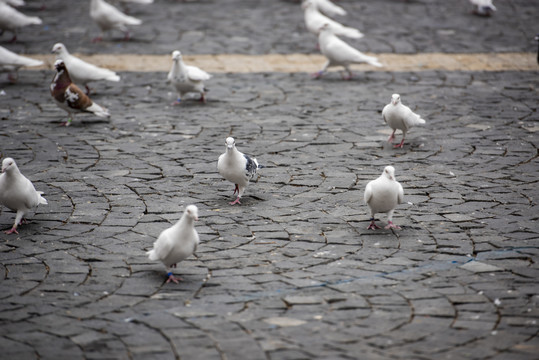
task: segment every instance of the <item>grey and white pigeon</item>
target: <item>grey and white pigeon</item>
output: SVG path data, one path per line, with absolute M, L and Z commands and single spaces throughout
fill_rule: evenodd
M 31 181 L 24 176 L 20 171 L 14 159 L 10 158 L 5 158 L 2 162 L 0 181 L 0 204 L 1 204 L 16 212 L 15 221 L 11 229 L 4 233 L 9 234 L 13 233 L 18 234 L 17 227 L 25 221 L 24 217 L 31 211 L 35 209 L 40 204 L 47 204 L 47 200 L 41 196 L 44 192 L 36 191 Z
M 318 10 L 325 15 L 331 17 L 340 16 L 344 16 L 347 14 L 346 10 L 330 1 L 331 0 L 310 0 L 315 6 L 317 10 Z
M 302 7 L 304 11 L 304 19 L 307 30 L 313 34 L 318 35 L 322 26 L 326 25 L 332 29 L 335 34 L 348 37 L 358 39 L 364 36 L 360 31 L 354 28 L 347 27 L 335 21 L 319 12 L 316 6 L 313 2 L 313 0 L 306 0 L 302 3 Z
M 70 126 L 73 116 L 73 112 L 85 112 L 92 113 L 99 117 L 110 118 L 110 114 L 107 109 L 106 109 L 94 102 L 79 88 L 74 84 L 72 82 L 67 69 L 63 60 L 56 60 L 54 65 L 57 72 L 52 81 L 50 87 L 51 96 L 52 96 L 57 106 L 64 110 L 68 113 L 69 117 L 67 121 L 61 124 L 65 126 Z
M 321 52 L 327 59 L 327 61 L 322 69 L 313 75 L 313 77 L 318 78 L 324 74 L 329 67 L 336 66 L 343 66 L 349 75 L 343 79 L 348 79 L 352 78 L 353 74 L 349 67 L 352 64 L 367 63 L 374 66 L 379 67 L 383 66 L 376 57 L 366 55 L 351 46 L 336 36 L 332 28 L 327 23 L 321 27 L 319 37 L 319 43 Z
M 17 38 L 17 31 L 19 28 L 31 25 L 38 25 L 42 24 L 42 20 L 38 17 L 28 16 L 20 12 L 6 3 L 1 1 L 0 2 L 0 34 L 7 30 L 13 33 L 13 37 L 10 42 L 15 42 Z
M 91 92 L 88 86 L 88 82 L 95 81 L 104 80 L 116 82 L 120 81 L 120 77 L 114 72 L 108 69 L 99 67 L 84 61 L 70 54 L 64 44 L 58 43 L 53 46 L 52 51 L 56 56 L 56 60 L 62 60 L 69 71 L 70 78 L 74 83 L 85 86 L 87 95 Z
M 172 272 L 172 268 L 176 268 L 176 264 L 192 255 L 196 250 L 199 243 L 199 236 L 194 226 L 194 221 L 198 221 L 198 208 L 194 205 L 189 205 L 178 222 L 171 227 L 161 232 L 157 240 L 154 242 L 153 249 L 147 252 L 150 260 L 159 260 L 166 266 L 168 278 L 166 282 L 168 283 L 171 281 L 177 283 L 183 279 L 174 277 Z
M 389 144 L 394 140 L 396 129 L 401 130 L 403 134 L 401 142 L 393 146 L 396 148 L 403 148 L 403 146 L 406 134 L 413 126 L 427 123 L 417 114 L 412 111 L 409 107 L 402 104 L 399 94 L 393 94 L 392 97 L 391 102 L 385 106 L 382 111 L 382 116 L 385 122 L 394 130 L 388 139 Z
M 18 79 L 18 72 L 19 68 L 27 66 L 30 67 L 43 65 L 43 61 L 34 59 L 27 57 L 19 55 L 1 46 L 0 47 L 0 72 L 8 72 L 8 77 L 9 81 L 14 82 Z
M 97 24 L 101 30 L 101 35 L 93 39 L 94 42 L 101 41 L 103 37 L 104 32 L 115 29 L 125 33 L 125 40 L 128 40 L 130 36 L 127 25 L 138 25 L 143 24 L 141 20 L 125 14 L 113 6 L 102 0 L 91 0 L 90 11 L 90 16 Z
M 474 7 L 473 12 L 474 15 L 485 17 L 490 17 L 493 13 L 493 12 L 497 10 L 495 6 L 493 4 L 492 0 L 470 0 L 470 1 Z
M 200 93 L 201 97 L 199 101 L 206 102 L 205 94 L 207 90 L 204 86 L 204 81 L 209 80 L 211 75 L 195 66 L 187 65 L 184 62 L 180 51 L 176 50 L 172 52 L 172 66 L 167 77 L 167 82 L 169 82 L 173 85 L 177 92 L 177 100 L 171 105 L 176 105 L 180 103 L 182 98 L 185 94 L 193 92 Z
M 395 180 L 395 169 L 391 166 L 386 166 L 381 176 L 376 179 L 369 182 L 366 187 L 364 195 L 364 201 L 369 206 L 371 213 L 371 222 L 367 229 L 379 229 L 380 227 L 375 224 L 375 214 L 380 213 L 387 213 L 388 221 L 388 225 L 384 228 L 388 229 L 392 228 L 396 229 L 400 229 L 400 227 L 393 224 L 392 219 L 394 211 L 398 204 L 402 204 L 404 194 L 403 189 L 400 183 Z
M 227 180 L 235 184 L 234 195 L 237 191 L 237 197 L 235 201 L 229 203 L 230 205 L 241 204 L 240 199 L 244 192 L 250 180 L 255 177 L 259 168 L 263 168 L 263 166 L 258 164 L 257 160 L 242 153 L 236 149 L 234 138 L 228 137 L 225 142 L 226 148 L 226 152 L 219 156 L 217 167 L 221 176 Z

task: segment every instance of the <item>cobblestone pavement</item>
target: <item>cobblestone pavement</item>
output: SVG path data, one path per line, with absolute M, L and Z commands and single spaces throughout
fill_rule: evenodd
M 40 206 L 18 235 L 0 234 L 0 359 L 480 359 L 535 359 L 539 351 L 538 219 L 538 71 L 512 72 L 360 72 L 353 81 L 341 81 L 336 73 L 315 81 L 305 73 L 219 73 L 210 80 L 207 105 L 190 98 L 175 108 L 169 105 L 175 98 L 162 72 L 122 72 L 122 83 L 94 83 L 94 99 L 113 113 L 110 123 L 88 115 L 78 115 L 70 128 L 58 127 L 66 114 L 52 103 L 48 91 L 52 70 L 21 71 L 17 85 L 0 82 L 0 155 L 14 157 L 23 173 L 44 193 L 50 205 Z M 467 9 L 441 1 L 341 1 L 342 6 L 360 11 L 368 51 L 408 52 L 421 51 L 534 51 L 524 30 L 531 29 L 531 11 L 537 12 L 537 1 L 507 1 L 496 3 L 499 12 L 491 19 L 472 18 Z M 315 42 L 302 33 L 299 4 L 281 1 L 263 2 L 254 10 L 260 29 L 244 15 L 235 25 L 233 13 L 247 14 L 247 1 L 156 2 L 155 8 L 130 6 L 133 16 L 149 16 L 148 29 L 157 29 L 161 17 L 165 25 L 180 16 L 198 29 L 176 39 L 191 52 L 306 52 Z M 185 280 L 179 284 L 165 284 L 165 266 L 144 256 L 160 232 L 178 219 L 186 204 L 198 205 L 201 242 L 196 255 L 179 264 L 175 272 Z M 405 191 L 405 203 L 399 206 L 393 219 L 403 230 L 366 231 L 369 216 L 362 198 L 365 185 L 391 163 Z M 155 36 L 135 29 L 134 41 L 90 43 L 98 28 L 83 19 L 77 28 L 60 39 L 75 50 L 135 53 L 169 53 L 166 40 L 179 34 L 175 28 L 154 30 Z M 220 178 L 215 167 L 228 135 L 235 137 L 238 148 L 267 166 L 247 189 L 241 206 L 229 206 L 234 186 Z M 428 122 L 411 130 L 403 149 L 394 150 L 385 142 L 390 132 L 381 119 L 381 110 L 395 92 Z M 7 35 L 0 39 L 1 46 L 43 54 L 58 40 L 49 37 L 59 27 L 59 1 L 49 1 L 45 10 L 38 11 L 40 1 L 30 2 L 26 12 L 42 16 L 51 25 L 34 39 L 26 28 L 15 45 L 6 44 Z M 225 33 L 236 26 L 252 33 L 252 40 L 225 42 Z M 15 213 L 1 208 L 0 228 L 9 229 Z M 380 22 L 379 11 L 397 8 L 390 16 L 394 29 Z M 211 11 L 223 3 L 225 18 L 217 22 Z M 202 29 L 214 20 L 227 31 Z M 281 23 L 270 36 L 264 36 L 277 20 Z M 286 38 L 286 25 L 296 30 Z

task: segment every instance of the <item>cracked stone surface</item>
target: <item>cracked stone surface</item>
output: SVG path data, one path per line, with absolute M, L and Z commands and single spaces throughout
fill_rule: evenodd
M 166 73 L 122 72 L 122 83 L 95 83 L 93 99 L 113 113 L 110 123 L 88 115 L 77 115 L 71 127 L 58 127 L 66 114 L 52 103 L 48 90 L 53 71 L 20 71 L 18 84 L 0 83 L 6 94 L 0 97 L 0 157 L 14 157 L 23 173 L 44 193 L 50 205 L 40 206 L 17 236 L 0 233 L 0 346 L 5 359 L 113 358 L 118 359 L 384 359 L 534 359 L 539 351 L 537 184 L 539 72 L 364 72 L 351 81 L 341 81 L 336 74 L 314 81 L 305 73 L 215 74 L 210 82 L 207 105 L 188 98 L 179 106 L 169 106 L 176 96 L 165 82 Z M 519 13 L 525 22 L 531 5 L 523 1 L 499 2 L 499 12 L 491 19 L 469 18 L 467 7 L 448 6 L 445 2 L 387 2 L 341 1 L 343 7 L 361 9 L 374 34 L 364 41 L 371 51 L 389 51 L 376 41 L 392 31 L 374 25 L 375 17 L 391 6 L 406 7 L 405 17 L 394 17 L 397 24 L 425 15 L 416 26 L 445 30 L 432 34 L 394 25 L 410 35 L 410 48 L 393 51 L 464 51 L 522 51 L 522 25 L 504 14 Z M 279 28 L 267 38 L 261 35 L 270 22 L 285 19 L 295 24 L 302 19 L 296 3 L 276 1 L 255 8 L 277 13 L 273 20 L 259 15 L 262 26 L 256 32 L 245 16 L 237 26 L 261 41 L 245 49 L 224 41 L 225 32 L 191 33 L 190 52 L 265 52 L 296 52 L 295 37 L 278 46 L 286 30 Z M 185 281 L 166 284 L 164 265 L 149 261 L 145 254 L 160 232 L 178 219 L 184 207 L 192 202 L 199 207 L 198 231 L 201 239 L 197 254 L 179 264 L 175 272 Z M 405 203 L 397 208 L 393 221 L 403 229 L 368 231 L 369 213 L 362 199 L 365 185 L 391 163 L 405 191 Z M 266 166 L 246 190 L 241 206 L 229 206 L 234 186 L 220 178 L 215 167 L 227 136 L 235 136 L 238 148 Z M 177 29 L 162 29 L 153 42 L 140 40 L 147 34 L 135 30 L 135 42 L 106 41 L 99 46 L 89 42 L 97 28 L 80 24 L 61 40 L 81 51 L 161 52 Z M 386 143 L 390 131 L 381 118 L 381 110 L 395 92 L 428 122 L 409 131 L 404 148 L 395 150 Z M 156 28 L 159 18 L 169 23 L 178 11 L 206 12 L 218 5 L 215 1 L 184 2 L 164 0 L 156 3 L 155 13 L 132 5 L 133 16 L 149 14 L 148 29 Z M 497 25 L 507 38 L 480 42 L 459 26 L 463 16 L 479 27 Z M 21 30 L 19 47 L 42 52 L 59 39 L 51 40 L 49 32 L 63 25 L 59 23 L 30 40 L 28 29 Z M 32 2 L 27 12 L 58 19 L 59 1 L 50 1 L 42 12 Z M 223 26 L 232 30 L 234 5 L 252 6 L 252 2 L 228 0 Z M 9 229 L 16 214 L 1 207 L 0 229 Z M 207 26 L 208 18 L 189 16 L 186 22 Z M 452 38 L 439 16 L 459 31 Z M 436 43 L 439 36 L 451 37 L 452 41 Z M 312 42 L 297 45 L 308 52 Z M 460 17 L 451 20 L 448 12 L 458 12 Z M 298 41 L 305 36 L 298 24 Z

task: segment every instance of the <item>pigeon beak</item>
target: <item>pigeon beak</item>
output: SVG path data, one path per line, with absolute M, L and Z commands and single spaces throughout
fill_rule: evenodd
M 233 145 L 227 145 L 227 149 L 231 150 L 233 147 Z
M 197 217 L 195 217 L 194 220 L 197 221 L 200 219 Z

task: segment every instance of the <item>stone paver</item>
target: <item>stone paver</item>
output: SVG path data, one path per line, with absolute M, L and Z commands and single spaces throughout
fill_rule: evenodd
M 176 96 L 165 82 L 166 72 L 121 72 L 122 83 L 93 83 L 95 101 L 109 108 L 113 118 L 107 123 L 88 115 L 78 115 L 70 128 L 58 127 L 66 114 L 52 103 L 48 91 L 52 70 L 21 71 L 18 84 L 0 83 L 0 155 L 16 158 L 20 168 L 45 195 L 50 205 L 40 207 L 18 236 L 0 233 L 0 330 L 1 358 L 238 359 L 432 359 L 534 359 L 539 350 L 537 189 L 538 71 L 482 71 L 360 72 L 353 81 L 341 81 L 335 73 L 317 81 L 305 73 L 216 73 L 209 83 L 208 104 L 186 98 L 181 106 L 169 106 Z M 363 15 L 366 51 L 399 53 L 528 51 L 523 29 L 535 8 L 526 1 L 499 2 L 496 17 L 480 20 L 468 14 L 465 0 L 460 8 L 444 2 L 344 1 L 340 4 Z M 149 16 L 145 30 L 172 23 L 183 13 L 191 31 L 176 41 L 193 53 L 293 53 L 310 51 L 313 39 L 304 34 L 297 2 L 258 2 L 253 11 L 260 28 L 244 15 L 234 25 L 233 14 L 253 9 L 253 1 L 185 2 L 162 0 L 153 9 L 131 6 L 133 16 Z M 55 40 L 49 34 L 77 21 L 77 15 L 40 31 L 34 41 L 25 28 L 13 48 L 43 54 L 58 40 L 80 52 L 166 54 L 177 30 L 164 27 L 159 33 L 136 30 L 134 42 L 88 43 L 97 29 L 87 20 Z M 165 284 L 165 268 L 144 256 L 159 232 L 177 220 L 186 204 L 198 205 L 201 243 L 196 255 L 181 263 L 176 271 L 185 280 L 179 284 Z M 403 230 L 366 231 L 369 215 L 362 199 L 364 186 L 391 163 L 405 190 L 405 203 L 399 206 L 393 219 Z M 240 206 L 229 207 L 233 188 L 217 174 L 216 163 L 226 136 L 235 136 L 238 147 L 267 166 L 248 188 Z M 428 122 L 410 131 L 404 149 L 394 150 L 385 142 L 390 132 L 381 119 L 381 110 L 395 91 Z M 27 11 L 50 20 L 61 15 L 60 1 L 50 1 L 42 12 L 35 1 Z M 393 16 L 394 30 L 376 24 L 380 12 L 393 6 L 405 11 L 403 17 Z M 0 229 L 11 226 L 14 213 L 1 208 Z M 223 41 L 234 27 L 249 41 Z M 223 5 L 226 14 L 217 21 L 211 9 Z M 290 36 L 282 24 L 292 24 L 298 36 Z M 265 31 L 278 21 L 282 25 L 265 37 Z M 505 14 L 521 16 L 522 24 Z M 492 36 L 494 27 L 505 36 Z M 468 20 L 475 28 L 462 26 Z

